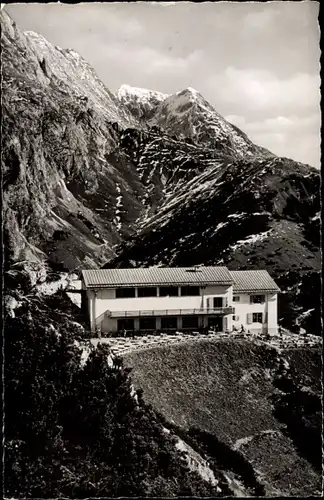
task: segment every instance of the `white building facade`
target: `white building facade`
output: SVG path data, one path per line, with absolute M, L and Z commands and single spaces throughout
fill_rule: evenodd
M 268 271 L 230 271 L 234 280 L 233 291 L 233 304 L 234 308 L 232 320 L 233 329 L 239 330 L 243 327 L 246 331 L 253 333 L 261 333 L 276 334 L 278 329 L 278 293 L 280 290 L 267 272 Z
M 211 328 L 217 331 L 233 331 L 233 327 L 240 330 L 242 326 L 247 330 L 273 333 L 277 332 L 277 295 L 280 290 L 266 271 L 241 271 L 231 272 L 225 267 L 201 267 L 197 268 L 145 268 L 88 270 L 82 272 L 83 308 L 87 315 L 92 332 L 113 333 L 127 331 L 143 332 L 156 331 L 178 331 L 199 330 Z M 247 283 L 243 283 L 244 275 L 233 277 L 234 273 L 258 273 L 252 281 L 262 286 L 247 289 Z M 251 299 L 255 294 L 262 297 Z M 263 280 L 259 280 L 261 272 Z

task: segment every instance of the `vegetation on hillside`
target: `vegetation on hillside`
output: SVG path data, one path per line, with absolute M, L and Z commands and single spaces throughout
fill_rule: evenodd
M 54 297 L 47 301 L 31 295 L 24 298 L 21 294 L 19 305 L 6 318 L 4 354 L 5 358 L 4 383 L 5 395 L 5 495 L 17 498 L 51 498 L 64 497 L 79 498 L 99 496 L 214 496 L 219 495 L 215 488 L 202 480 L 196 473 L 190 472 L 172 437 L 166 435 L 158 418 L 152 408 L 145 404 L 139 392 L 136 398 L 131 388 L 130 369 L 124 368 L 122 360 L 118 359 L 110 366 L 107 362 L 109 350 L 106 346 L 92 351 L 85 365 L 81 364 L 81 353 L 74 339 L 80 334 L 79 328 L 63 313 L 59 317 L 54 310 L 61 300 Z
M 322 422 L 322 412 L 321 393 L 314 383 L 309 385 L 309 377 L 306 377 L 306 370 L 301 371 L 297 376 L 296 371 L 290 367 L 287 369 L 282 365 L 274 380 L 274 385 L 281 391 L 273 395 L 274 414 L 279 421 L 285 424 L 285 432 L 293 441 L 300 455 L 310 462 L 315 469 L 320 473 L 322 469 L 322 448 L 321 444 Z M 319 365 L 318 361 L 314 360 L 315 367 Z M 320 372 L 318 379 L 320 382 Z
M 279 294 L 278 307 L 278 315 L 281 325 L 295 333 L 299 333 L 301 327 L 305 329 L 307 333 L 318 336 L 322 336 L 321 317 L 321 276 L 319 271 L 302 271 L 300 269 L 295 271 L 288 271 L 279 278 L 277 282 L 284 292 Z
M 265 496 L 265 488 L 257 477 L 253 467 L 240 451 L 234 449 L 228 444 L 220 440 L 213 434 L 202 430 L 194 426 L 186 430 L 170 422 L 164 418 L 163 414 L 159 414 L 161 419 L 169 429 L 192 447 L 195 451 L 208 460 L 209 467 L 213 470 L 215 476 L 219 475 L 219 485 L 226 496 L 232 496 L 232 492 L 220 471 L 230 471 L 238 478 L 246 492 L 251 496 Z
M 315 351 L 304 349 L 285 355 L 291 367 L 287 370 L 276 350 L 245 341 L 200 342 L 192 344 L 163 347 L 126 355 L 126 367 L 120 358 L 108 364 L 109 350 L 107 346 L 92 350 L 85 365 L 77 340 L 87 335 L 86 328 L 72 321 L 77 310 L 62 290 L 45 298 L 36 295 L 33 283 L 41 278 L 44 269 L 23 272 L 20 265 L 5 271 L 5 287 L 7 294 L 5 313 L 5 495 L 16 497 L 65 497 L 184 495 L 208 496 L 231 495 L 233 491 L 226 482 L 222 470 L 233 475 L 251 495 L 267 494 L 280 484 L 281 491 L 315 492 L 320 461 L 321 404 L 320 399 L 320 361 Z M 270 428 L 278 437 L 281 451 L 287 455 L 295 476 L 290 479 L 293 490 L 285 490 L 284 464 L 271 444 L 267 447 L 267 458 L 276 463 L 269 485 L 265 485 L 256 472 L 261 468 L 253 463 L 268 438 L 259 441 Z M 207 460 L 219 482 L 221 493 L 194 473 L 190 472 L 175 445 L 176 438 L 163 432 L 163 425 L 182 438 Z M 234 445 L 243 438 L 254 435 L 251 448 L 238 451 Z M 134 395 L 132 380 L 138 389 Z

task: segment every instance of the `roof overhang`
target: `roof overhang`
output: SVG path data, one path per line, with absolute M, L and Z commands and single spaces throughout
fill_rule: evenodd
M 87 283 L 83 280 L 87 289 L 112 288 L 123 288 L 144 287 L 148 287 L 175 286 L 173 287 L 182 286 L 197 286 L 201 287 L 206 286 L 233 286 L 233 281 L 227 282 L 200 282 L 202 283 L 196 282 L 182 282 L 176 283 L 172 282 L 150 283 L 135 283 L 127 284 L 123 283 L 95 284 Z
M 257 294 L 268 293 L 280 293 L 281 290 L 279 289 L 241 289 L 237 289 L 233 288 L 233 294 L 238 293 L 253 293 Z

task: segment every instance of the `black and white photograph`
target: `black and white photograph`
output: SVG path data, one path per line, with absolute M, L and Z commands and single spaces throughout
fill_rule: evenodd
M 321 102 L 319 1 L 219 2 L 144 2 L 16 3 L 1 4 L 1 114 L 2 262 L 3 499 L 40 499 L 278 497 L 323 497 L 322 403 L 321 232 Z

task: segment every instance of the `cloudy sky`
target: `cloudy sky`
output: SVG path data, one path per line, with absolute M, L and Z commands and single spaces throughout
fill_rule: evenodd
M 184 2 L 161 4 L 144 2 L 128 3 L 86 3 L 74 5 L 54 4 L 8 4 L 5 9 L 23 30 L 32 30 L 41 34 L 55 45 L 76 50 L 94 67 L 98 75 L 113 93 L 123 84 L 155 89 L 167 93 L 173 93 L 190 86 L 199 91 L 223 116 L 246 132 L 254 142 L 282 156 L 286 156 L 320 168 L 320 100 L 318 2 L 271 2 L 264 3 L 206 2 L 197 4 Z

